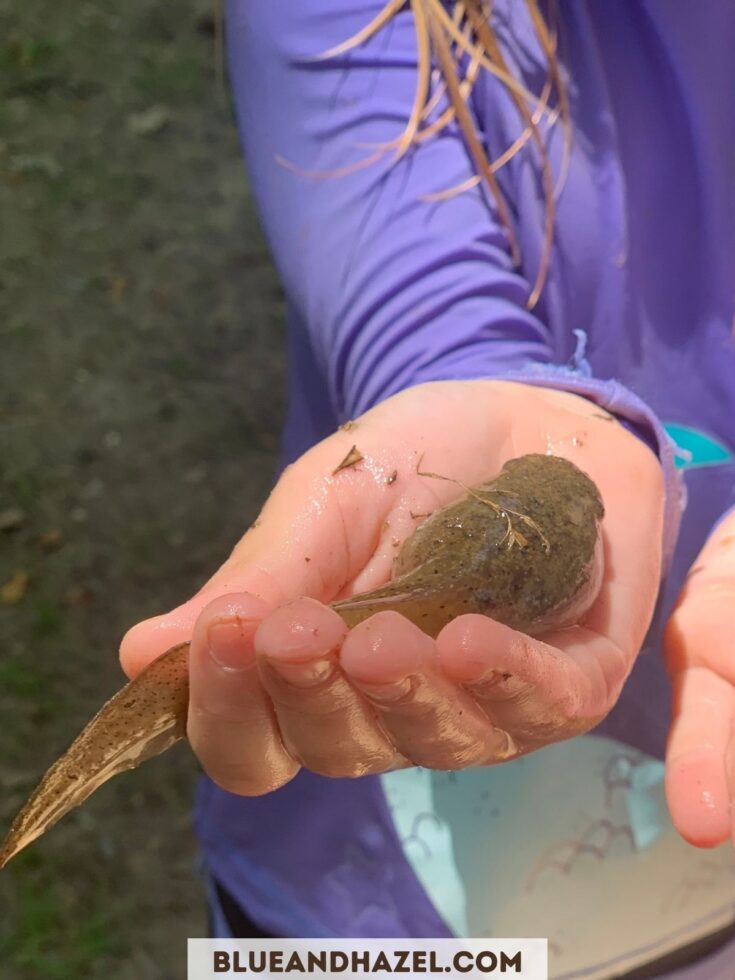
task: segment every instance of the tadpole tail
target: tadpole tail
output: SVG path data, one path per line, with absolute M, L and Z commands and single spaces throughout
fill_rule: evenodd
M 159 657 L 108 701 L 104 705 L 61 757 L 47 772 L 16 818 L 0 850 L 0 868 L 4 867 L 12 858 L 51 827 L 68 812 L 82 803 L 111 777 L 161 753 L 185 736 L 188 701 L 188 642 L 173 647 Z
M 396 587 L 401 584 L 399 579 L 371 590 L 331 603 L 330 608 L 338 613 L 349 629 L 351 629 L 371 616 L 382 611 L 396 611 L 405 615 L 417 624 L 421 625 L 416 614 L 412 615 L 412 605 L 418 605 L 423 598 L 424 604 L 431 601 L 433 595 L 428 594 L 422 595 L 409 587 L 402 591 Z

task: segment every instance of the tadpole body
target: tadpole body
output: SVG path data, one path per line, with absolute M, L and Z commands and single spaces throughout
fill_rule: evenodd
M 572 463 L 561 457 L 533 454 L 508 461 L 497 478 L 465 492 L 461 498 L 428 517 L 402 545 L 395 562 L 393 579 L 383 586 L 332 605 L 351 627 L 379 611 L 389 609 L 400 612 L 433 637 L 451 620 L 465 613 L 480 613 L 531 635 L 577 622 L 590 607 L 599 590 L 602 578 L 602 550 L 600 522 L 605 512 L 595 483 Z

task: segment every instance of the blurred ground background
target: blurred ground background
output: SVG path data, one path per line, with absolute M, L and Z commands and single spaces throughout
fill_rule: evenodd
M 221 561 L 252 518 L 270 486 L 283 404 L 282 301 L 247 193 L 228 98 L 216 79 L 212 7 L 207 0 L 99 0 L 61 4 L 50 0 L 0 1 L 0 833 L 42 773 L 122 680 L 115 650 L 125 627 L 188 596 Z M 0 975 L 6 980 L 30 978 L 183 978 L 186 936 L 204 935 L 206 926 L 188 810 L 197 769 L 185 746 L 113 782 L 0 874 Z

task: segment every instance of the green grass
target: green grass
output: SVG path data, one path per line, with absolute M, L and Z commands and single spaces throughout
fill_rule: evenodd
M 124 947 L 116 933 L 114 916 L 109 910 L 116 909 L 119 916 L 119 899 L 111 903 L 108 887 L 101 885 L 85 893 L 83 901 L 80 893 L 64 887 L 63 880 L 54 876 L 52 871 L 31 852 L 19 856 L 11 869 L 16 879 L 16 903 L 10 917 L 12 931 L 10 935 L 0 937 L 0 962 L 16 971 L 22 978 L 43 978 L 47 980 L 67 980 L 89 976 L 102 958 L 119 954 Z
M 32 635 L 38 639 L 56 636 L 63 629 L 63 620 L 60 608 L 54 601 L 42 597 L 35 600 L 33 608 L 33 619 L 31 625 Z
M 0 608 L 0 834 L 37 780 L 122 680 L 115 650 L 124 630 L 144 616 L 170 608 L 192 593 L 225 557 L 270 490 L 276 434 L 283 411 L 281 349 L 282 300 L 246 190 L 237 136 L 217 74 L 208 0 L 172 4 L 153 0 L 82 0 L 77 4 L 0 0 L 0 348 L 8 368 L 0 392 L 0 509 L 17 506 L 27 514 L 24 525 L 0 539 L 0 584 L 24 569 L 31 578 L 23 601 Z M 185 751 L 141 769 L 94 799 L 0 874 L 0 979 L 178 980 L 185 972 L 186 936 L 202 934 L 204 915 L 189 814 L 194 765 Z M 142 132 L 135 119 L 160 106 L 167 125 Z M 52 528 L 63 533 L 63 546 L 51 553 L 40 540 Z M 206 463 L 206 477 L 189 483 L 185 474 Z M 120 434 L 120 445 L 104 443 L 108 431 Z
M 162 56 L 160 50 L 144 56 L 134 78 L 134 85 L 138 92 L 146 101 L 153 100 L 160 102 L 173 102 L 188 98 L 200 92 L 207 76 L 201 61 L 192 58 L 177 56 L 172 49 L 165 49 Z
M 44 680 L 43 674 L 32 666 L 24 663 L 11 661 L 4 663 L 0 663 L 0 688 L 8 694 L 18 697 L 35 699 L 43 690 Z
M 7 489 L 8 497 L 24 508 L 32 507 L 38 500 L 44 485 L 42 475 L 36 472 L 21 472 L 7 480 Z M 24 327 L 26 331 L 31 325 L 25 320 L 19 327 L 19 332 L 24 332 Z
M 27 37 L 13 37 L 0 45 L 0 77 L 3 81 L 0 90 L 7 99 L 16 96 L 42 97 L 61 80 L 58 65 L 59 42 L 55 39 L 46 37 L 37 38 Z

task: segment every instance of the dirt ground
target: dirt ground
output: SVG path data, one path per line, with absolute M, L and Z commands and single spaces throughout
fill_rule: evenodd
M 283 406 L 282 297 L 248 196 L 227 94 L 217 79 L 212 10 L 209 0 L 99 0 L 62 4 L 48 0 L 0 0 L 0 596 L 0 832 L 42 773 L 122 679 L 115 651 L 125 627 L 188 596 L 221 561 L 254 516 L 270 485 Z M 190 822 L 190 798 L 197 769 L 185 745 L 108 785 L 0 874 L 0 973 L 3 978 L 115 978 L 183 978 L 186 938 L 206 934 L 205 913 Z

